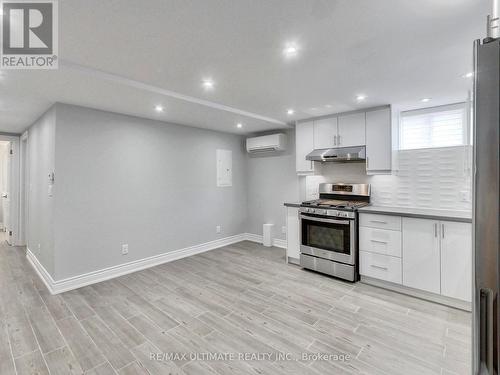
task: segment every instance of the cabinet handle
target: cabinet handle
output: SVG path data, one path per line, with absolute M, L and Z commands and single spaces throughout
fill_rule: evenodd
M 334 138 L 334 145 L 337 145 L 337 135 L 335 135 Z
M 436 238 L 438 237 L 437 233 L 438 229 L 438 227 L 437 223 L 434 223 L 434 234 Z
M 445 236 L 445 228 L 444 224 L 441 224 L 441 231 L 442 237 L 444 240 Z
M 373 265 L 369 265 L 373 268 L 379 269 L 387 271 L 389 269 L 386 267 L 375 265 L 371 264 Z
M 338 135 L 338 145 L 341 145 L 341 137 L 342 136 Z
M 370 222 L 375 223 L 387 224 L 387 223 L 386 221 L 376 220 L 370 220 Z
M 372 239 L 370 240 L 371 242 L 380 243 L 387 244 L 387 241 L 384 241 Z
M 366 169 L 369 169 L 369 157 L 366 157 Z

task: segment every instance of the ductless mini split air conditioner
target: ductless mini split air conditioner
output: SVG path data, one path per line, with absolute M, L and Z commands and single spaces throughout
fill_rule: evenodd
M 250 138 L 246 138 L 246 146 L 247 152 L 251 154 L 267 152 L 271 152 L 282 151 L 286 149 L 285 134 L 280 133 Z

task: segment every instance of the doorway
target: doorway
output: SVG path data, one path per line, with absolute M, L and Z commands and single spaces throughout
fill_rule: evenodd
M 12 244 L 10 236 L 7 235 L 12 232 L 10 217 L 10 203 L 11 195 L 10 191 L 11 159 L 11 141 L 0 141 L 0 232 L 6 233 L 9 244 Z
M 0 134 L 0 235 L 8 241 L 9 245 L 16 246 L 22 245 L 19 241 L 19 221 L 20 217 L 19 212 L 19 144 L 20 137 L 16 135 L 4 134 Z

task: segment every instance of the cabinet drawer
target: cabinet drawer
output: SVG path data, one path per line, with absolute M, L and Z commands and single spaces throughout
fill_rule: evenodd
M 376 214 L 360 213 L 360 226 L 392 230 L 401 231 L 401 217 L 397 216 L 382 215 Z
M 401 257 L 401 231 L 381 229 L 366 227 L 359 227 L 359 250 L 364 251 L 371 252 L 385 255 L 389 255 L 397 257 Z
M 402 269 L 401 258 L 361 251 L 360 252 L 360 274 L 362 275 L 399 284 L 402 284 Z

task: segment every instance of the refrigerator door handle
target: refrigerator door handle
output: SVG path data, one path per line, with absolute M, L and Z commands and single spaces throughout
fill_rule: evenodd
M 488 288 L 481 288 L 479 291 L 479 353 L 480 373 L 494 374 L 494 342 L 493 344 L 494 336 L 494 292 Z M 482 371 L 487 370 L 487 373 Z

